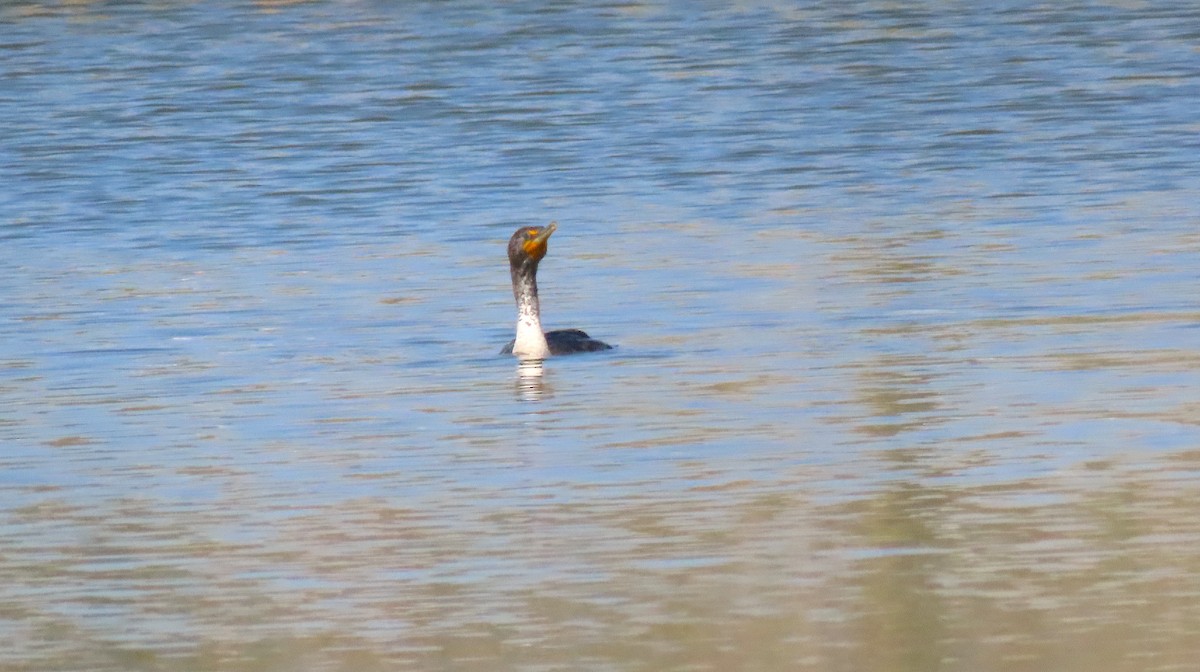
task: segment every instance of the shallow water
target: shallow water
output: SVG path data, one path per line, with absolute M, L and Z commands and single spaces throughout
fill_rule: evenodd
M 1199 167 L 1200 11 L 1186 3 L 957 6 L 855 2 L 824 8 L 752 3 L 706 9 L 659 4 L 215 3 L 82 3 L 0 7 L 0 456 L 0 668 L 22 670 L 292 669 L 619 670 L 1189 670 L 1200 653 L 1200 434 Z M 548 327 L 583 327 L 618 350 L 524 366 L 494 353 L 511 337 L 513 311 L 503 248 L 514 227 L 559 221 L 540 278 Z

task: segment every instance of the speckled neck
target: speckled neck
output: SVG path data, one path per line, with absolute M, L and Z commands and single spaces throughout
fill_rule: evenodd
M 540 322 L 540 307 L 536 280 L 537 262 L 530 261 L 524 264 L 512 266 L 512 276 L 513 290 L 518 312 L 515 340 L 512 353 L 523 358 L 540 359 L 549 356 L 550 350 Z

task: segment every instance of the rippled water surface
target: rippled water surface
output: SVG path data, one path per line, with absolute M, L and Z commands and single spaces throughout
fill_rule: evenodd
M 609 670 L 1170 671 L 1195 669 L 1200 646 L 1200 12 L 1193 3 L 898 3 L 866 1 L 808 4 L 279 2 L 7 3 L 0 7 L 0 668 L 15 670 Z M 516 226 L 560 222 L 540 274 L 547 325 L 584 328 L 617 350 L 523 366 L 495 353 L 511 337 L 514 313 L 503 246 Z

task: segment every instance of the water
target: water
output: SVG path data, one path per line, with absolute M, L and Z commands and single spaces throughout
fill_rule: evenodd
M 1200 349 L 1200 165 L 1198 10 L 1184 2 L 954 5 L 862 1 L 825 6 L 520 3 L 9 3 L 0 10 L 0 645 L 0 668 L 19 670 L 306 669 L 603 670 L 1188 670 L 1199 654 Z M 514 322 L 503 247 L 515 226 L 559 221 L 541 277 L 548 326 L 585 328 L 617 351 L 548 361 L 539 371 L 496 355 Z

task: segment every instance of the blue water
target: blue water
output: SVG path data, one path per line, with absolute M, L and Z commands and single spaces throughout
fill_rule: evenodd
M 862 1 L 829 6 L 524 3 L 11 3 L 0 9 L 0 605 L 0 665 L 21 669 L 607 669 L 1188 670 L 1198 655 L 1195 563 L 1200 344 L 1199 10 L 1185 2 L 956 5 Z M 559 222 L 540 276 L 547 326 L 582 328 L 619 348 L 524 369 L 498 353 L 515 319 L 503 247 L 515 227 Z

